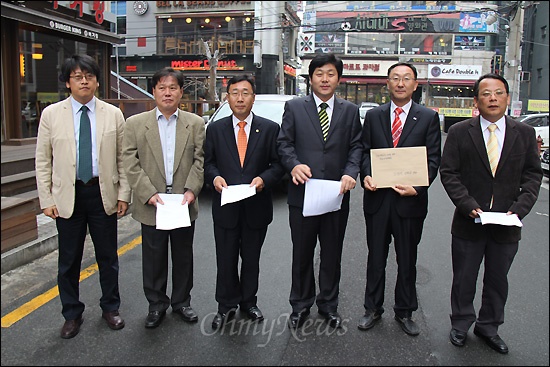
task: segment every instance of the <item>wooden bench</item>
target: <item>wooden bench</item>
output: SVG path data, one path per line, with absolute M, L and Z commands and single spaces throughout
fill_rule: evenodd
M 34 201 L 30 198 L 26 199 L 13 197 L 1 197 L 1 254 L 20 245 L 31 241 L 38 238 L 38 232 Z

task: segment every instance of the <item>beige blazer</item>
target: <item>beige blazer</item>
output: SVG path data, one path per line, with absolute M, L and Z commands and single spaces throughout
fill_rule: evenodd
M 46 107 L 41 114 L 37 140 L 35 161 L 37 186 L 40 204 L 42 210 L 55 205 L 61 218 L 71 218 L 74 209 L 75 197 L 76 165 L 76 146 L 71 97 Z M 117 200 L 130 202 L 131 192 L 122 163 L 122 144 L 124 132 L 124 117 L 120 109 L 96 98 L 96 146 L 98 157 L 98 163 L 99 181 L 102 199 L 106 214 L 110 215 L 117 212 Z
M 146 203 L 154 194 L 166 192 L 166 180 L 163 155 L 155 109 L 132 116 L 127 119 L 123 147 L 123 160 L 129 183 L 133 191 L 133 203 L 132 214 L 134 219 L 146 225 L 156 226 L 156 208 Z M 205 136 L 204 119 L 194 114 L 179 110 L 176 126 L 176 138 L 172 187 L 173 193 L 181 194 L 190 189 L 197 198 L 193 204 L 189 206 L 190 218 L 193 222 L 198 216 L 198 195 L 202 188 L 204 180 L 204 156 L 203 147 Z

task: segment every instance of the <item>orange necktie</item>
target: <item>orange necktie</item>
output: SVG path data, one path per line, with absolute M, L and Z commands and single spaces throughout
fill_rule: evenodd
M 244 164 L 244 161 L 246 153 L 247 145 L 247 138 L 246 133 L 244 128 L 246 124 L 246 121 L 242 121 L 238 123 L 239 128 L 237 141 L 237 145 L 241 166 L 241 168 Z
M 392 125 L 392 133 L 393 145 L 395 148 L 398 143 L 402 130 L 402 123 L 399 116 L 403 111 L 402 108 L 398 107 L 395 110 L 395 116 L 396 114 L 394 121 Z

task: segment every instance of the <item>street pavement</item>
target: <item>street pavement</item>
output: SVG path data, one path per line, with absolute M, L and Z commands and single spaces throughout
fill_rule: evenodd
M 57 251 L 2 275 L 2 365 L 487 365 L 549 365 L 549 286 L 548 181 L 546 177 L 538 202 L 524 222 L 523 236 L 519 250 L 509 275 L 510 289 L 505 318 L 499 332 L 510 348 L 509 355 L 500 355 L 488 347 L 470 331 L 466 346 L 458 349 L 449 342 L 450 287 L 452 278 L 450 251 L 450 225 L 454 208 L 437 179 L 429 190 L 430 204 L 422 241 L 419 247 L 417 285 L 420 308 L 413 315 L 422 332 L 417 338 L 406 335 L 393 318 L 392 310 L 396 271 L 395 254 L 392 249 L 388 258 L 385 303 L 385 312 L 381 321 L 371 330 L 364 332 L 356 329 L 363 312 L 366 255 L 365 228 L 360 187 L 352 191 L 351 209 L 343 252 L 339 310 L 344 320 L 343 328 L 335 331 L 327 327 L 314 306 L 306 327 L 298 332 L 290 331 L 286 324 L 291 309 L 288 301 L 291 277 L 291 247 L 286 196 L 277 191 L 274 201 L 274 220 L 269 228 L 262 254 L 258 305 L 267 319 L 261 324 L 250 323 L 239 312 L 235 322 L 218 332 L 212 332 L 210 325 L 217 308 L 214 297 L 216 273 L 214 242 L 209 193 L 200 194 L 200 216 L 196 223 L 194 250 L 195 277 L 191 303 L 200 316 L 198 324 L 187 324 L 169 311 L 162 325 L 155 329 L 143 328 L 148 305 L 142 291 L 140 225 L 129 216 L 119 219 L 120 286 L 122 301 L 120 312 L 127 324 L 121 331 L 110 331 L 102 319 L 99 305 L 100 291 L 92 245 L 88 240 L 82 266 L 81 299 L 85 303 L 84 322 L 78 335 L 70 340 L 60 339 L 59 332 L 63 322 L 59 298 L 56 293 Z M 476 297 L 476 309 L 480 301 L 479 291 Z M 13 319 L 11 326 L 3 325 Z

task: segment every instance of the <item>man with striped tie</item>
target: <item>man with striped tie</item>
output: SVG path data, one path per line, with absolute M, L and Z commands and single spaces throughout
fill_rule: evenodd
M 448 195 L 456 206 L 451 227 L 452 239 L 451 247 L 452 253 L 453 277 L 451 293 L 451 325 L 450 340 L 454 346 L 465 346 L 468 331 L 475 322 L 474 333 L 493 349 L 502 354 L 508 353 L 508 347 L 498 334 L 498 328 L 504 321 L 504 309 L 508 292 L 507 275 L 518 248 L 522 227 L 491 224 L 483 225 L 475 222 L 481 212 L 499 212 L 515 215 L 522 219 L 528 214 L 537 200 L 542 178 L 542 172 L 534 130 L 531 126 L 517 121 L 505 115 L 510 102 L 509 85 L 501 75 L 487 74 L 480 77 L 474 85 L 474 102 L 481 115 L 453 125 L 449 130 L 442 157 L 440 173 L 442 183 Z M 482 301 L 477 318 L 473 303 L 480 265 L 484 261 L 484 275 Z
M 369 330 L 380 320 L 384 310 L 385 269 L 391 240 L 393 236 L 398 268 L 394 309 L 395 319 L 406 334 L 413 336 L 419 335 L 420 329 L 411 316 L 418 307 L 416 288 L 416 271 L 417 247 L 420 242 L 428 205 L 428 186 L 396 185 L 390 188 L 379 188 L 371 172 L 371 149 L 426 146 L 429 184 L 436 178 L 439 169 L 441 149 L 441 137 L 438 113 L 411 100 L 418 85 L 416 67 L 407 63 L 397 63 L 388 68 L 387 87 L 392 101 L 368 111 L 365 117 L 363 129 L 363 143 L 364 149 L 361 170 L 361 182 L 364 188 L 364 197 L 363 206 L 366 223 L 368 252 L 366 285 L 364 306 L 365 312 L 358 325 L 359 330 Z
M 293 246 L 291 291 L 289 300 L 292 307 L 289 323 L 290 327 L 294 329 L 301 327 L 309 314 L 311 306 L 316 303 L 319 315 L 324 318 L 332 328 L 342 327 L 342 319 L 338 312 L 338 300 L 341 269 L 341 257 L 349 210 L 350 190 L 354 188 L 359 171 L 362 147 L 360 139 L 361 129 L 358 106 L 348 101 L 335 97 L 335 92 L 343 72 L 343 61 L 332 54 L 319 54 L 312 59 L 309 66 L 309 75 L 313 94 L 286 102 L 281 129 L 278 140 L 278 148 L 282 164 L 292 178 L 288 188 L 289 219 Z M 340 194 L 343 194 L 341 209 L 336 211 L 314 216 L 303 216 L 302 212 L 305 184 L 310 178 L 340 181 Z M 314 253 L 318 238 L 320 245 L 319 293 L 317 295 L 314 273 Z

